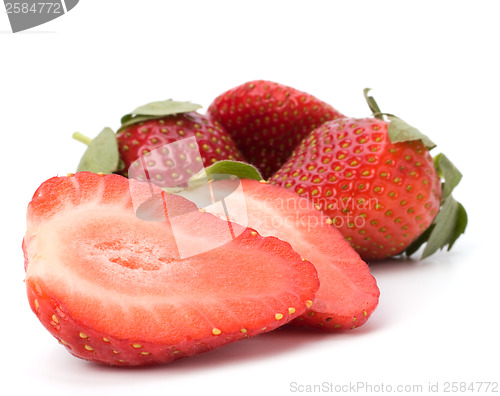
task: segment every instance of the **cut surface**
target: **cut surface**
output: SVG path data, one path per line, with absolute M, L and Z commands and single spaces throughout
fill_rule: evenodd
M 248 216 L 248 226 L 255 229 L 263 236 L 274 236 L 290 243 L 301 256 L 315 265 L 321 283 L 312 306 L 296 321 L 329 330 L 354 328 L 364 324 L 378 304 L 379 292 L 375 279 L 371 274 L 368 266 L 351 247 L 337 230 L 320 211 L 313 207 L 311 202 L 286 189 L 257 181 L 244 179 L 242 183 Z M 244 215 L 235 210 L 230 213 L 230 218 L 236 222 Z M 224 182 L 217 182 L 213 188 L 224 189 Z
M 264 238 L 251 229 L 240 230 L 240 235 L 229 243 L 210 249 L 226 231 L 228 223 L 198 209 L 182 197 L 163 194 L 170 208 L 177 208 L 179 213 L 170 221 L 144 221 L 136 216 L 128 192 L 129 180 L 117 175 L 99 176 L 88 173 L 77 173 L 74 177 L 53 178 L 40 187 L 28 209 L 28 230 L 24 240 L 27 284 L 31 307 L 48 330 L 76 356 L 109 364 L 147 364 L 169 361 L 182 356 L 187 356 L 278 327 L 305 311 L 308 300 L 312 300 L 318 284 L 315 268 L 305 261 L 287 244 L 275 238 Z M 193 245 L 206 246 L 205 252 L 189 257 L 180 257 L 176 241 L 187 238 Z M 148 187 L 144 186 L 144 196 L 148 195 Z

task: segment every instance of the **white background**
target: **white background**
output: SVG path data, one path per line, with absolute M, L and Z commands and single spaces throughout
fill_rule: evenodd
M 67 15 L 23 33 L 12 34 L 4 9 L 0 6 L 0 123 L 2 232 L 1 320 L 2 392 L 18 395 L 33 391 L 40 395 L 179 394 L 238 395 L 263 394 L 296 394 L 297 386 L 367 382 L 382 394 L 380 386 L 422 385 L 424 391 L 438 383 L 441 395 L 446 382 L 500 381 L 499 296 L 500 262 L 497 255 L 500 110 L 499 7 L 496 1 L 255 1 L 153 1 L 83 0 Z M 469 228 L 451 252 L 441 252 L 425 260 L 394 260 L 371 265 L 381 291 L 380 305 L 366 325 L 348 333 L 336 334 L 283 330 L 236 343 L 215 351 L 159 367 L 144 369 L 113 369 L 91 364 L 72 357 L 44 330 L 30 310 L 25 294 L 21 242 L 24 231 L 26 206 L 38 185 L 52 176 L 74 171 L 84 147 L 70 138 L 76 129 L 92 137 L 106 125 L 116 129 L 121 115 L 146 102 L 170 98 L 195 101 L 206 109 L 215 96 L 234 86 L 256 78 L 274 80 L 308 92 L 332 104 L 345 114 L 361 117 L 370 115 L 361 91 L 370 86 L 383 111 L 396 114 L 431 136 L 438 146 L 462 171 L 465 177 L 454 195 L 469 210 Z

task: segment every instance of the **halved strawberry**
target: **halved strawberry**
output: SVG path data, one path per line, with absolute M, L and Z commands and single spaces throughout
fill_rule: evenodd
M 312 202 L 284 188 L 248 179 L 242 179 L 243 195 L 246 206 L 239 211 L 234 209 L 229 214 L 230 220 L 246 224 L 265 236 L 274 236 L 289 243 L 302 257 L 313 263 L 317 270 L 320 283 L 320 287 L 312 304 L 307 311 L 294 322 L 306 324 L 329 331 L 359 327 L 364 324 L 378 305 L 379 293 L 375 278 L 371 274 L 368 266 L 353 249 L 336 228 L 331 226 L 331 220 L 319 210 L 313 206 Z M 212 189 L 222 195 L 225 188 L 234 190 L 232 183 L 224 180 L 212 183 Z M 211 208 L 224 219 L 225 215 Z
M 80 358 L 111 365 L 141 365 L 165 362 L 206 351 L 231 342 L 272 330 L 288 322 L 304 312 L 318 287 L 316 271 L 310 262 L 305 261 L 286 243 L 276 238 L 262 237 L 256 232 L 221 220 L 210 214 L 201 212 L 186 199 L 165 193 L 153 186 L 116 175 L 100 176 L 92 173 L 82 172 L 74 175 L 49 179 L 38 188 L 28 208 L 26 233 L 23 243 L 25 258 L 27 290 L 30 306 L 45 327 L 74 355 Z M 134 209 L 139 196 L 145 201 L 152 196 L 159 197 L 168 218 L 164 221 L 141 221 Z M 195 256 L 181 257 L 178 250 L 178 239 L 187 239 L 195 246 L 206 246 L 205 251 Z M 210 250 L 227 231 L 228 225 L 240 235 L 228 243 Z

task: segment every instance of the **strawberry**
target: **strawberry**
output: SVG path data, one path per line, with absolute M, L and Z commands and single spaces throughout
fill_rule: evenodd
M 271 179 L 272 184 L 282 186 L 312 200 L 331 220 L 361 256 L 365 260 L 381 259 L 403 253 L 412 254 L 421 244 L 428 242 L 422 257 L 427 256 L 446 245 L 450 248 L 461 233 L 465 230 L 467 219 L 464 208 L 451 197 L 451 192 L 462 176 L 443 154 L 436 157 L 436 167 L 429 151 L 435 146 L 429 138 L 397 117 L 381 113 L 373 97 L 368 97 L 365 89 L 365 96 L 376 117 L 359 119 L 347 118 L 327 122 L 310 133 L 295 150 L 290 158 Z M 441 176 L 445 177 L 445 183 L 441 186 Z
M 81 172 L 67 177 L 55 177 L 43 183 L 35 193 L 27 211 L 27 231 L 23 241 L 25 260 L 27 293 L 31 308 L 44 326 L 70 353 L 80 358 L 105 364 L 129 366 L 161 363 L 207 351 L 222 345 L 275 329 L 302 314 L 313 299 L 318 286 L 316 271 L 310 262 L 303 260 L 288 244 L 274 237 L 263 237 L 253 230 L 223 221 L 208 213 L 204 213 L 184 198 L 163 192 L 151 184 L 141 183 L 116 175 L 99 175 L 88 172 Z M 158 206 L 149 205 L 150 214 L 157 210 L 167 216 L 163 221 L 142 221 L 135 213 L 140 197 L 144 204 L 153 197 L 158 198 Z M 179 241 L 196 247 L 205 246 L 205 251 L 188 257 L 179 255 Z M 224 244 L 220 244 L 221 235 L 227 234 L 228 226 L 238 236 Z
M 116 134 L 115 143 L 109 133 L 109 127 L 107 136 L 101 138 L 101 144 L 90 145 L 93 141 L 78 133 L 73 135 L 76 139 L 88 144 L 90 153 L 86 153 L 77 170 L 107 173 L 117 172 L 125 176 L 135 178 L 134 169 L 129 175 L 132 165 L 147 167 L 148 175 L 158 185 L 164 187 L 170 187 L 182 184 L 193 174 L 219 160 L 242 160 L 243 158 L 230 136 L 219 123 L 212 121 L 207 115 L 199 114 L 196 110 L 202 106 L 187 102 L 178 102 L 171 100 L 155 102 L 139 107 L 121 118 L 121 125 Z M 183 153 L 179 154 L 180 158 L 172 155 L 165 150 L 157 150 L 168 144 L 184 140 L 192 138 L 189 144 L 198 152 L 191 162 L 183 161 Z M 139 157 L 155 151 L 156 159 L 146 159 L 145 164 L 138 164 Z M 117 161 L 119 156 L 121 161 L 119 166 Z
M 246 202 L 246 210 L 230 211 L 230 219 L 238 223 L 246 224 L 264 236 L 273 236 L 290 243 L 294 250 L 313 264 L 317 270 L 320 285 L 312 304 L 294 323 L 312 326 L 327 331 L 333 331 L 356 328 L 364 324 L 378 305 L 379 293 L 375 278 L 371 275 L 369 267 L 352 248 L 336 228 L 330 226 L 330 218 L 313 206 L 312 202 L 284 188 L 248 179 L 242 179 L 241 202 Z M 230 182 L 224 180 L 212 183 L 212 189 L 227 197 L 234 188 Z M 224 218 L 224 212 L 217 213 Z M 209 210 L 216 211 L 213 205 Z
M 282 164 L 286 161 L 294 149 L 311 130 L 327 121 L 344 116 L 328 104 L 308 94 L 287 86 L 273 82 L 272 81 L 251 81 L 231 89 L 217 97 L 209 107 L 208 112 L 214 120 L 220 123 L 232 137 L 248 162 L 256 166 L 266 179 L 279 169 Z

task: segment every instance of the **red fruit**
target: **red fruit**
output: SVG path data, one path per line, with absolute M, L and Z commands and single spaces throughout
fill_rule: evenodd
M 171 187 L 185 183 L 189 178 L 204 166 L 208 166 L 219 160 L 243 160 L 241 153 L 236 147 L 231 137 L 219 123 L 213 121 L 206 115 L 201 115 L 195 111 L 179 112 L 175 109 L 171 109 L 172 103 L 176 104 L 181 102 L 164 101 L 155 103 L 167 104 L 162 111 L 155 114 L 144 110 L 153 104 L 136 109 L 132 114 L 136 117 L 126 116 L 122 119 L 123 123 L 116 136 L 118 144 L 120 157 L 125 167 L 121 173 L 126 176 L 130 167 L 140 156 L 145 155 L 165 145 L 188 138 L 195 138 L 197 144 L 191 148 L 197 150 L 196 155 L 192 157 L 173 156 L 166 151 L 163 155 L 161 150 L 155 153 L 160 157 L 146 163 L 150 178 L 159 186 Z
M 440 180 L 428 150 L 420 140 L 392 143 L 387 132 L 388 125 L 385 121 L 371 118 L 361 119 L 347 118 L 326 123 L 313 131 L 296 149 L 289 160 L 271 179 L 271 183 L 282 186 L 314 201 L 332 221 L 365 261 L 379 259 L 395 255 L 403 251 L 430 226 L 439 210 L 441 197 Z
M 463 206 L 453 198 L 452 192 L 463 176 L 446 156 L 441 153 L 432 158 L 429 152 L 436 146 L 426 135 L 394 115 L 381 112 L 373 97 L 368 96 L 369 89 L 364 89 L 364 95 L 375 118 L 335 120 L 315 129 L 296 149 L 286 164 L 273 176 L 271 183 L 281 185 L 309 198 L 330 217 L 332 222 L 365 260 L 379 259 L 396 255 L 403 252 L 409 256 L 425 244 L 422 259 L 447 246 L 449 250 L 467 227 L 467 215 Z
M 245 83 L 226 92 L 217 97 L 210 106 L 208 110 L 213 119 L 221 124 L 232 137 L 248 162 L 256 166 L 266 180 L 288 159 L 293 150 L 310 131 L 327 121 L 344 116 L 328 104 L 308 94 L 287 86 L 273 82 L 260 80 Z
M 259 236 L 255 231 L 232 224 L 232 229 L 241 232 L 238 237 L 226 244 L 190 257 L 180 259 L 177 240 L 187 238 L 195 246 L 216 246 L 230 224 L 207 213 L 201 213 L 193 204 L 181 197 L 168 194 L 146 184 L 128 180 L 118 175 L 100 176 L 82 171 L 70 177 L 55 177 L 43 183 L 36 192 L 28 208 L 26 233 L 23 243 L 26 268 L 26 283 L 30 306 L 45 327 L 74 355 L 80 358 L 112 365 L 141 365 L 166 362 L 210 350 L 221 345 L 271 330 L 288 322 L 304 312 L 318 286 L 316 271 L 285 243 L 276 238 Z M 152 197 L 150 187 L 168 209 L 168 221 L 145 221 L 136 217 L 130 187 L 135 199 Z M 175 222 L 175 239 L 172 228 Z
M 289 243 L 302 257 L 313 263 L 317 270 L 320 283 L 320 287 L 312 304 L 307 311 L 293 322 L 297 324 L 305 324 L 329 331 L 359 327 L 366 322 L 378 304 L 379 290 L 368 266 L 350 246 L 336 228 L 330 226 L 330 219 L 315 207 L 311 202 L 286 189 L 249 179 L 242 179 L 243 197 L 239 199 L 246 202 L 246 210 L 231 210 L 230 215 L 231 220 L 243 223 L 257 230 L 261 235 L 274 236 Z M 233 184 L 226 181 L 219 181 L 212 184 L 212 189 L 222 195 L 226 186 L 228 190 L 233 190 Z

